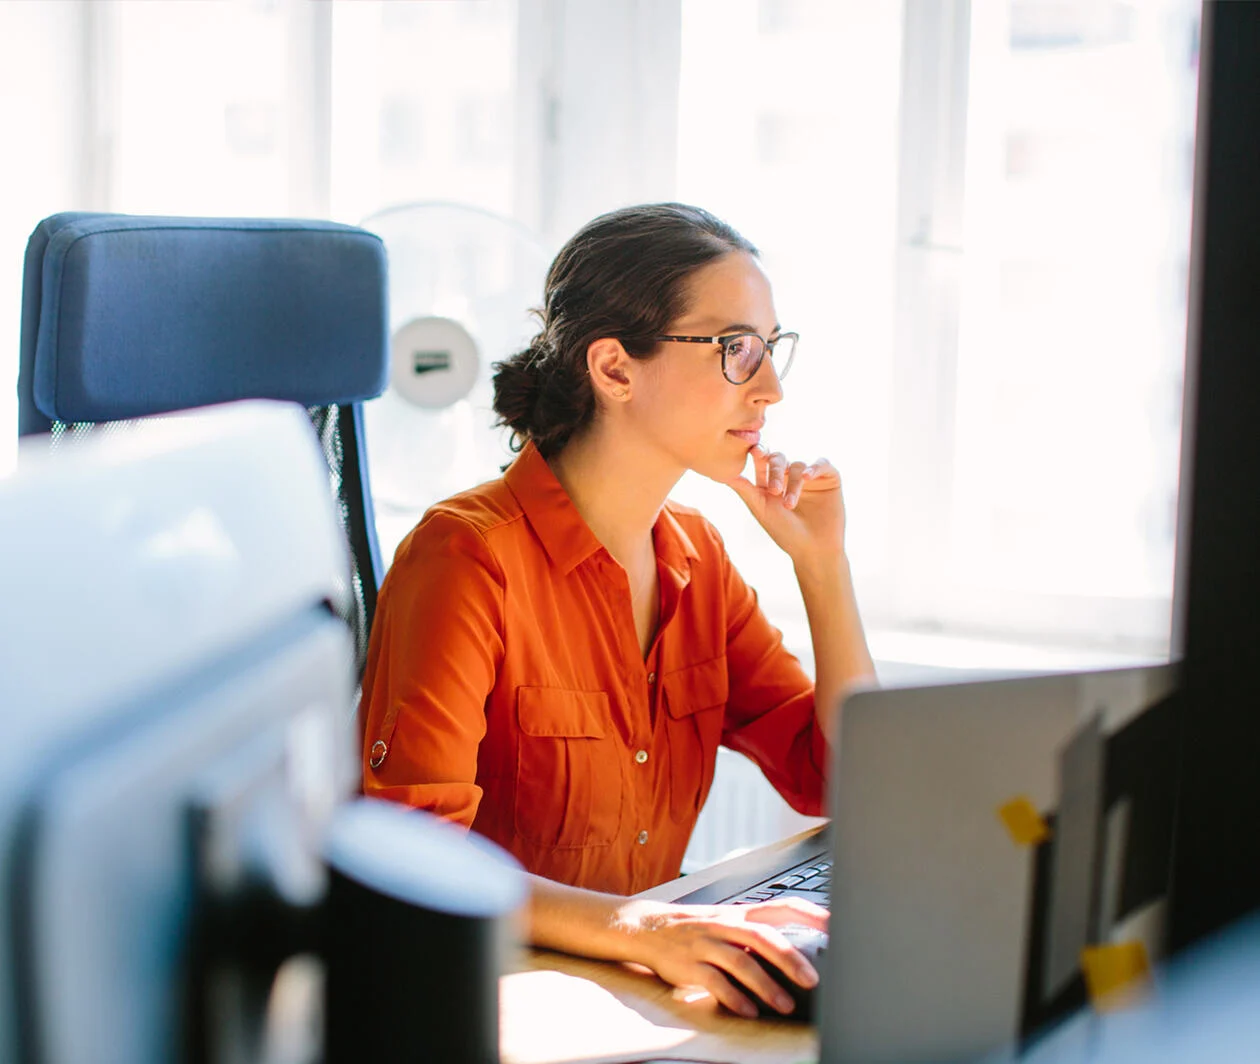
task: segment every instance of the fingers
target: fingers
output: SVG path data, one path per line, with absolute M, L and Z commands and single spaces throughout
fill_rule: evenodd
M 758 444 L 750 452 L 754 462 L 755 483 L 757 487 L 774 495 L 782 495 L 786 484 L 785 471 L 789 465 L 785 455 L 780 452 L 770 452 Z
M 809 468 L 805 463 L 797 461 L 790 464 L 786 469 L 787 477 L 783 495 L 784 505 L 790 509 L 794 508 L 799 498 L 803 482 L 808 473 Z
M 757 954 L 806 988 L 817 984 L 817 974 L 803 957 L 769 921 L 750 923 L 743 919 L 744 911 L 719 912 L 701 912 L 672 919 L 658 927 L 652 967 L 666 980 L 682 988 L 674 994 L 676 1000 L 696 1000 L 700 987 L 730 1011 L 742 1016 L 755 1017 L 759 1012 L 750 994 L 764 1001 L 775 1010 L 788 1015 L 795 1007 L 792 998 L 757 960 Z
M 743 476 L 738 476 L 726 483 L 741 497 L 746 504 L 753 505 L 760 500 L 761 490 Z
M 828 930 L 829 912 L 822 906 L 798 897 L 787 897 L 750 905 L 744 908 L 745 918 L 749 921 L 771 925 L 776 927 L 791 924 L 798 924 L 824 931 Z
M 759 488 L 766 489 L 768 478 L 768 467 L 771 454 L 762 445 L 757 445 L 750 451 L 754 464 L 754 483 Z
M 732 944 L 715 942 L 712 956 L 707 960 L 712 969 L 706 987 L 716 1000 L 735 1013 L 751 1018 L 757 1016 L 760 1010 L 744 991 L 750 992 L 782 1014 L 789 1014 L 794 1006 L 793 1000 L 762 967 L 747 950 Z M 738 980 L 739 989 L 731 979 Z
M 838 481 L 838 474 L 830 462 L 821 458 L 812 463 L 792 462 L 781 452 L 770 452 L 759 445 L 750 451 L 754 462 L 755 485 L 764 492 L 781 498 L 784 506 L 789 509 L 795 508 L 803 491 L 808 490 L 808 485 L 818 481 Z M 832 487 L 831 482 L 818 487 Z
M 801 986 L 809 988 L 818 984 L 818 973 L 803 955 L 767 920 L 754 920 L 750 905 L 745 911 L 749 922 L 729 926 L 729 936 L 732 941 L 759 954 Z M 784 1010 L 775 1002 L 785 999 L 789 1009 L 792 1004 L 791 999 L 767 974 L 756 961 L 752 960 L 753 967 L 765 978 L 765 983 L 760 978 L 755 984 L 743 978 L 742 969 L 734 974 L 772 1006 Z M 763 986 L 771 987 L 775 997 L 768 997 L 762 991 Z M 786 918 L 783 923 L 803 923 L 800 918 Z M 784 913 L 793 911 L 784 905 Z M 811 926 L 817 926 L 810 916 Z
M 786 483 L 786 472 L 788 468 L 788 461 L 785 455 L 779 452 L 774 452 L 769 455 L 766 465 L 767 481 L 765 488 L 770 494 L 780 496 L 784 494 Z

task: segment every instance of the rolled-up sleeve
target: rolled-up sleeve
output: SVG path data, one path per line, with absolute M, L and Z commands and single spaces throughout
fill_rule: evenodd
M 483 790 L 476 784 L 478 749 L 486 731 L 485 706 L 503 657 L 503 575 L 480 532 L 460 516 L 432 510 L 400 546 L 380 593 L 372 630 L 360 709 L 363 793 L 426 810 L 468 827 L 476 816 Z
M 795 656 L 785 648 L 781 632 L 769 622 L 758 603 L 756 594 L 744 581 L 723 550 L 727 625 L 727 665 L 730 691 L 722 743 L 752 759 L 786 802 L 803 815 L 822 815 L 829 747 L 815 714 L 814 685 Z

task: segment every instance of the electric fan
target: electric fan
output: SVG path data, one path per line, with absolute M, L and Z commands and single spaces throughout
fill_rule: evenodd
M 383 396 L 364 404 L 369 469 L 381 555 L 388 565 L 398 544 L 431 504 L 496 476 L 511 458 L 509 429 L 493 427 L 491 364 L 524 347 L 538 329 L 528 310 L 540 304 L 549 257 L 541 241 L 520 224 L 485 210 L 450 202 L 420 202 L 383 210 L 360 223 L 383 239 L 388 254 L 391 349 L 390 382 Z

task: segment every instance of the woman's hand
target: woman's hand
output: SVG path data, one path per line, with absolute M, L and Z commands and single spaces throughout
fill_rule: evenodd
M 767 450 L 759 445 L 750 451 L 754 463 L 755 483 L 741 475 L 728 482 L 776 544 L 788 554 L 797 565 L 807 564 L 817 559 L 838 557 L 844 553 L 845 512 L 839 475 L 829 461 L 821 459 L 809 464 L 798 461 L 790 462 L 784 454 Z
M 793 1007 L 792 999 L 745 950 L 752 949 L 806 988 L 816 986 L 819 976 L 803 955 L 792 946 L 777 927 L 793 923 L 826 930 L 828 911 L 810 902 L 792 898 L 741 906 L 717 905 L 692 906 L 632 901 L 622 908 L 618 919 L 632 944 L 627 958 L 648 966 L 667 982 L 685 988 L 701 987 L 727 1008 L 740 1015 L 754 1017 L 758 1014 L 754 1003 L 731 982 L 732 975 L 779 1012 L 787 1014 Z

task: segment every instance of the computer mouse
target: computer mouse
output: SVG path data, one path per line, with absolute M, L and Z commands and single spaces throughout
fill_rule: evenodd
M 792 998 L 795 1004 L 794 1010 L 788 1014 L 781 1014 L 733 976 L 728 975 L 732 983 L 757 1006 L 759 1016 L 802 1022 L 812 1022 L 815 1014 L 815 1003 L 818 987 L 806 988 L 795 982 L 781 969 L 756 952 L 745 948 L 753 957 Z M 802 925 L 785 925 L 779 929 L 792 946 L 802 953 L 821 977 L 824 957 L 829 944 L 829 936 L 827 932 Z

